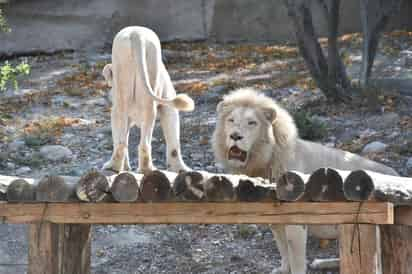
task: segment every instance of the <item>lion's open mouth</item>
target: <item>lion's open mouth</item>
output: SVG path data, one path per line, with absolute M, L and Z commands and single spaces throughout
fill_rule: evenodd
M 240 160 L 238 161 L 245 162 L 247 159 L 247 152 L 242 150 L 236 146 L 233 146 L 229 149 L 228 154 L 228 159 L 231 160 Z

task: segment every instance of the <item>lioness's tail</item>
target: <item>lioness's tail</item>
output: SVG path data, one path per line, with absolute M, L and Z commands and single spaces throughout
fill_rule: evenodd
M 132 53 L 136 59 L 137 63 L 140 67 L 140 71 L 142 71 L 143 75 L 143 80 L 145 87 L 145 89 L 152 98 L 152 99 L 160 104 L 170 106 L 182 111 L 190 111 L 194 110 L 194 102 L 188 95 L 184 94 L 180 94 L 170 99 L 161 98 L 155 95 L 149 81 L 146 58 L 145 47 L 138 34 L 132 33 L 131 35 L 132 45 L 137 45 L 139 49 L 139 56 L 136 56 L 137 49 L 132 48 Z M 158 52 L 156 57 L 157 67 L 156 71 L 155 86 L 156 87 L 158 83 L 160 74 L 161 56 L 161 52 Z

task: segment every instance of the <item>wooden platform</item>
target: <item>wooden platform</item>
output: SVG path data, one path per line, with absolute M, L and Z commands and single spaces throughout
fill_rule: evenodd
M 20 223 L 41 222 L 77 224 L 239 224 L 243 223 L 254 224 L 341 224 L 350 223 L 373 224 L 394 224 L 394 208 L 391 203 L 383 202 L 370 202 L 361 204 L 357 202 L 344 202 L 322 203 L 297 202 L 291 203 L 267 202 L 252 203 L 246 202 L 215 203 L 207 202 L 203 203 L 185 202 L 143 203 L 23 203 L 13 203 L 1 202 L 0 207 L 0 216 L 6 223 Z

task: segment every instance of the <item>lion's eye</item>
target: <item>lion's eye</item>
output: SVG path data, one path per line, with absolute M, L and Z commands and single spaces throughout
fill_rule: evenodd
M 231 118 L 227 120 L 230 122 L 231 123 L 235 122 L 234 121 L 234 119 Z
M 257 122 L 255 121 L 250 121 L 249 120 L 248 125 L 257 125 Z

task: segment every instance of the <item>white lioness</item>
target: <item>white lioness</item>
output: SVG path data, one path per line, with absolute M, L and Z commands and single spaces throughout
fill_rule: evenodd
M 250 89 L 240 89 L 224 97 L 223 101 L 217 105 L 217 122 L 212 143 L 216 161 L 222 164 L 228 172 L 263 177 L 267 177 L 267 171 L 271 169 L 273 178 L 278 178 L 284 170 L 295 170 L 310 173 L 321 167 L 329 167 L 347 170 L 358 169 L 366 169 L 387 174 L 396 175 L 398 174 L 391 168 L 348 152 L 330 148 L 311 142 L 302 140 L 298 137 L 296 125 L 288 112 L 279 106 L 270 98 Z M 273 225 L 272 229 L 282 258 L 280 268 L 275 270 L 271 273 L 288 274 L 306 274 L 306 250 L 307 230 L 306 226 L 294 225 Z M 309 226 L 310 232 L 321 238 L 336 238 L 336 226 Z
M 112 133 L 114 148 L 111 160 L 104 164 L 103 168 L 119 171 L 130 169 L 128 153 L 128 137 L 130 127 L 135 125 L 141 128 L 141 134 L 139 146 L 139 172 L 145 172 L 154 169 L 151 154 L 151 142 L 157 111 L 160 111 L 160 120 L 167 146 L 167 158 L 168 168 L 173 171 L 188 170 L 181 157 L 179 129 L 179 117 L 178 110 L 189 111 L 194 110 L 194 103 L 191 98 L 183 94 L 177 95 L 167 71 L 161 59 L 161 45 L 158 36 L 150 29 L 137 26 L 123 28 L 115 37 L 112 50 L 112 63 L 105 66 L 103 70 L 103 74 L 109 86 L 112 86 L 112 96 L 113 106 L 111 112 Z

